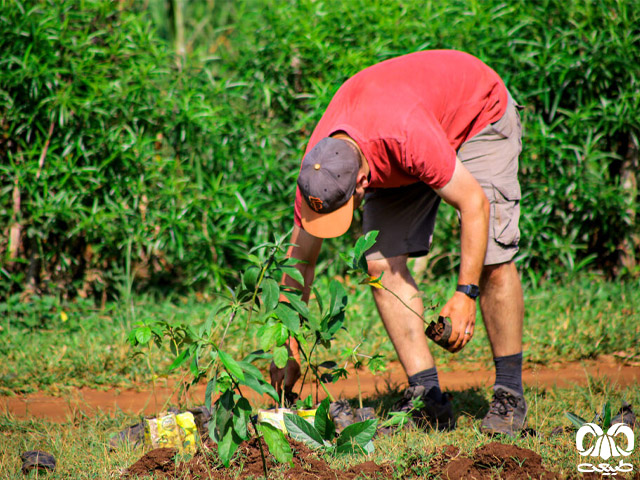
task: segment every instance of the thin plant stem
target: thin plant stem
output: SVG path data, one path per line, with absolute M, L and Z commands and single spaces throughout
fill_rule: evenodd
M 354 367 L 356 375 L 358 390 L 359 406 L 361 410 L 363 407 L 362 395 L 361 384 L 358 370 L 357 365 L 354 365 Z
M 424 319 L 423 315 L 421 315 L 417 312 L 411 307 L 401 298 L 394 292 L 386 287 L 384 285 L 380 284 L 383 289 L 388 292 L 392 295 L 399 301 L 409 310 L 417 316 L 425 325 L 428 322 Z
M 317 369 L 312 364 L 308 357 L 302 348 L 299 349 L 308 365 L 307 369 L 311 369 L 313 372 L 316 379 L 319 383 L 321 387 L 329 398 L 330 398 L 331 402 L 335 402 L 334 396 L 333 396 L 319 377 Z M 310 356 L 317 343 L 317 340 L 313 346 L 310 352 Z M 300 391 L 302 393 L 302 385 Z M 305 372 L 305 378 L 306 376 L 306 370 Z M 304 378 L 303 381 L 304 383 Z
M 249 328 L 252 315 L 256 302 L 258 291 L 260 287 L 266 273 L 272 264 L 275 258 L 275 254 L 277 251 L 277 247 L 274 247 L 271 252 L 268 258 L 266 263 L 262 266 L 260 274 L 257 282 L 256 283 L 250 303 L 245 330 L 245 334 L 247 333 Z M 244 355 L 244 342 L 241 348 L 241 355 Z
M 259 435 L 257 435 L 259 449 L 260 451 L 263 468 L 264 475 L 266 480 L 268 477 L 268 470 L 261 440 Z M 243 398 L 248 401 L 242 392 L 238 383 L 233 377 L 230 372 L 227 372 L 232 380 L 235 389 L 239 394 Z M 249 419 L 256 433 L 256 435 L 258 431 L 257 424 L 252 417 L 252 415 L 249 415 Z

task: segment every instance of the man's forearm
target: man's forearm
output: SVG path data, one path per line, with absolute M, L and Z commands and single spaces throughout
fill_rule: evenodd
M 474 202 L 464 210 L 460 210 L 461 222 L 461 257 L 458 284 L 478 284 L 484 263 L 486 251 L 488 235 L 489 215 L 489 204 L 485 197 Z
M 308 234 L 303 230 L 296 226 L 294 229 L 291 240 L 292 245 L 287 252 L 288 257 L 297 259 L 300 262 L 295 266 L 301 273 L 304 281 L 304 285 L 302 285 L 291 277 L 285 274 L 282 280 L 283 285 L 285 285 L 302 290 L 302 297 L 303 301 L 308 302 L 310 296 L 311 286 L 314 279 L 316 262 L 322 244 L 322 240 Z

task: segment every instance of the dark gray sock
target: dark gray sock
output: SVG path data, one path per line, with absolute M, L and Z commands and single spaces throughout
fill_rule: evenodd
M 522 351 L 520 353 L 508 356 L 496 357 L 494 359 L 496 374 L 495 386 L 503 386 L 523 394 L 522 375 L 522 366 L 523 360 Z
M 440 401 L 442 398 L 442 393 L 440 389 L 439 381 L 436 366 L 419 372 L 413 375 L 408 377 L 410 387 L 412 387 L 420 385 L 424 387 L 428 397 L 429 397 L 436 401 Z

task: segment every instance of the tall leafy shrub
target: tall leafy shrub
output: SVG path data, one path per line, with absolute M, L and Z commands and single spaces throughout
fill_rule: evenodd
M 268 0 L 246 0 L 229 5 L 198 0 L 183 2 L 185 55 L 173 55 L 172 17 L 163 10 L 165 2 L 153 1 L 137 12 L 137 2 L 36 0 L 3 3 L 0 13 L 0 276 L 3 292 L 30 289 L 86 294 L 108 290 L 128 275 L 140 286 L 218 286 L 236 272 L 245 251 L 290 228 L 295 178 L 307 138 L 339 85 L 359 70 L 387 58 L 427 48 L 456 48 L 474 54 L 496 69 L 516 98 L 524 107 L 525 149 L 521 158 L 523 196 L 521 265 L 535 276 L 550 275 L 591 266 L 613 272 L 633 271 L 638 258 L 637 188 L 639 113 L 638 79 L 640 10 L 624 0 L 515 2 L 486 1 L 414 2 L 306 0 L 293 4 Z M 455 212 L 443 206 L 433 249 L 436 260 L 432 267 L 437 274 L 454 267 L 458 233 Z M 347 238 L 327 242 L 331 256 L 352 242 Z
M 268 237 L 282 209 L 269 195 L 278 196 L 281 168 L 271 171 L 259 160 L 267 137 L 252 120 L 241 86 L 225 81 L 211 68 L 176 60 L 167 44 L 157 38 L 145 14 L 119 10 L 116 2 L 90 0 L 80 3 L 72 1 L 4 2 L 0 19 L 0 165 L 0 254 L 2 258 L 2 291 L 61 291 L 73 295 L 106 292 L 129 275 L 142 286 L 214 284 L 232 273 L 246 246 Z

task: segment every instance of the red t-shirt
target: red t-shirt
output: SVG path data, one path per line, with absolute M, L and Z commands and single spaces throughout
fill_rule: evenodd
M 404 186 L 421 181 L 436 189 L 441 188 L 448 183 L 454 171 L 456 152 L 461 145 L 489 124 L 499 120 L 506 110 L 508 94 L 504 83 L 494 71 L 478 59 L 466 53 L 452 50 L 429 50 L 410 54 L 387 60 L 367 68 L 353 76 L 342 85 L 333 98 L 310 138 L 305 154 L 315 146 L 318 141 L 338 131 L 344 131 L 357 142 L 368 162 L 371 172 L 370 188 L 390 188 Z M 295 223 L 301 227 L 299 208 L 302 198 L 297 188 L 295 204 Z

